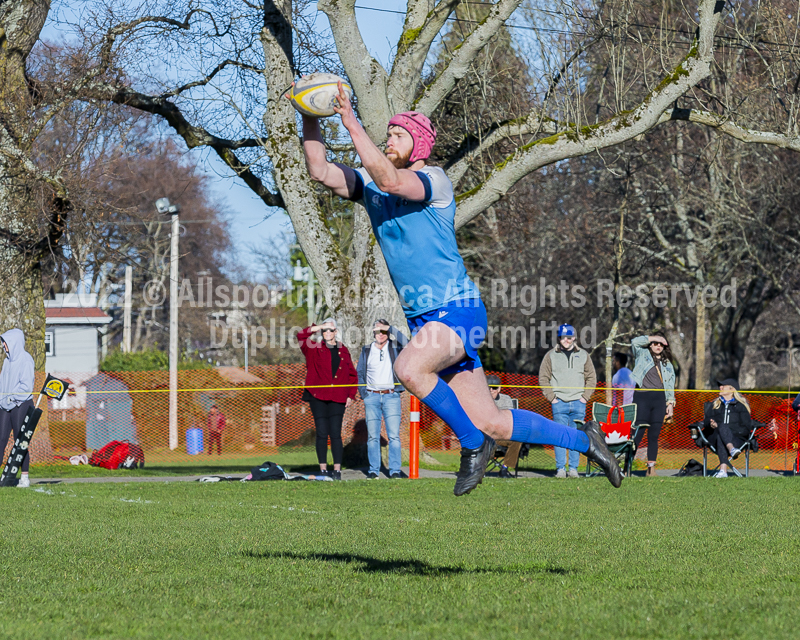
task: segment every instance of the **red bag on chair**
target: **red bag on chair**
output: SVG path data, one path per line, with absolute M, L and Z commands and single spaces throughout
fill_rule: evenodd
M 608 421 L 600 424 L 601 428 L 605 434 L 605 439 L 607 444 L 620 444 L 627 441 L 631 438 L 631 431 L 632 421 L 625 421 L 623 408 L 615 405 L 610 410 L 608 416 Z

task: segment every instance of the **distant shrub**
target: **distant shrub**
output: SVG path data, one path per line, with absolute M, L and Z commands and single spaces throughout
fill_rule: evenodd
M 134 371 L 156 371 L 169 369 L 169 357 L 166 352 L 156 349 L 149 349 L 141 351 L 128 353 L 119 350 L 111 352 L 100 364 L 99 370 L 109 372 Z M 210 368 L 210 364 L 203 360 L 183 359 L 178 363 L 178 370 L 193 370 Z

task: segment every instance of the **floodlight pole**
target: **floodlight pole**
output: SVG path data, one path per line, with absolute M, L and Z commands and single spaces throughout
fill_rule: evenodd
M 248 373 L 248 341 L 249 327 L 246 321 L 242 325 L 243 336 L 244 344 L 244 367 L 245 373 Z
M 178 446 L 178 400 L 177 396 L 178 378 L 177 374 L 178 358 L 178 281 L 179 237 L 180 233 L 179 216 L 179 206 L 171 204 L 168 198 L 160 198 L 155 203 L 157 211 L 161 214 L 171 214 L 171 224 L 170 277 L 170 308 L 169 331 L 169 448 L 174 451 Z
M 125 353 L 131 353 L 131 320 L 132 298 L 132 266 L 128 264 L 125 268 L 125 282 L 124 305 L 123 343 L 123 349 Z
M 178 275 L 179 239 L 179 214 L 176 206 L 174 211 L 170 210 L 172 221 L 170 263 L 170 306 L 169 337 L 169 445 L 171 450 L 178 448 L 178 405 L 177 396 L 178 378 L 177 374 L 178 358 Z

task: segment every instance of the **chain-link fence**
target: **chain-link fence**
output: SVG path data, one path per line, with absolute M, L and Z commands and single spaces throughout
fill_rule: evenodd
M 165 371 L 137 372 L 102 372 L 95 375 L 60 374 L 71 382 L 71 393 L 61 401 L 50 400 L 31 447 L 32 464 L 68 463 L 69 456 L 96 451 L 112 440 L 128 440 L 142 445 L 148 464 L 184 462 L 231 462 L 280 453 L 307 452 L 309 465 L 314 463 L 314 423 L 308 404 L 302 400 L 305 364 L 251 366 L 248 372 L 231 366 L 178 372 L 178 393 L 177 448 L 170 449 L 169 398 L 169 373 Z M 758 431 L 759 451 L 751 456 L 751 467 L 778 470 L 792 470 L 797 453 L 798 423 L 789 396 L 757 392 L 744 392 L 751 405 L 753 419 L 766 425 Z M 701 452 L 690 438 L 689 424 L 702 419 L 703 403 L 718 396 L 714 391 L 676 391 L 677 403 L 674 419 L 661 430 L 659 462 L 660 468 L 676 468 Z M 500 373 L 504 393 L 518 399 L 520 407 L 551 417 L 551 409 L 534 376 Z M 456 452 L 460 445 L 448 427 L 422 404 L 421 433 L 423 452 Z M 364 445 L 367 438 L 363 404 L 359 397 L 344 414 L 343 437 L 345 444 Z M 552 468 L 552 448 L 544 447 L 529 458 L 529 466 Z M 403 394 L 402 448 L 408 448 L 409 394 Z M 212 425 L 222 421 L 209 419 L 212 405 L 225 417 L 221 436 L 211 439 Z M 605 389 L 598 387 L 591 400 L 605 402 Z M 355 466 L 364 461 L 352 456 L 345 459 L 345 466 Z M 43 373 L 36 378 L 39 386 L 44 378 Z M 10 439 L 5 451 L 7 457 L 11 444 Z

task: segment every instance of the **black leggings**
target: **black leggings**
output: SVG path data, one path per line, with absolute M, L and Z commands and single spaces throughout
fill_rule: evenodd
M 728 465 L 729 452 L 727 448 L 727 444 L 732 444 L 734 448 L 738 448 L 743 444 L 745 440 L 732 432 L 728 424 L 719 424 L 716 429 L 707 428 L 702 431 L 709 442 L 716 450 L 720 464 Z
M 664 390 L 645 390 L 637 389 L 634 393 L 633 401 L 637 406 L 637 424 L 650 424 L 647 429 L 639 429 L 635 438 L 635 443 L 637 450 L 646 431 L 648 436 L 647 461 L 656 462 L 658 453 L 658 441 L 666 412 L 666 398 Z
M 0 408 L 0 454 L 4 455 L 4 451 L 9 439 L 9 435 L 13 432 L 15 441 L 18 436 L 25 417 L 29 407 L 33 406 L 33 399 L 29 399 L 9 411 Z M 30 460 L 30 454 L 25 456 L 22 466 L 21 471 L 28 472 Z
M 324 401 L 310 396 L 308 401 L 310 405 L 315 424 L 316 434 L 316 451 L 319 464 L 327 464 L 328 439 L 330 436 L 331 448 L 334 464 L 341 464 L 342 460 L 343 446 L 341 434 L 342 424 L 346 404 L 332 401 Z

